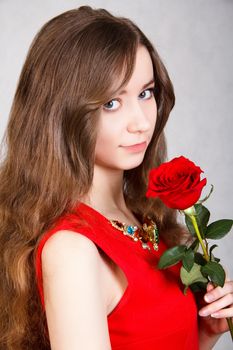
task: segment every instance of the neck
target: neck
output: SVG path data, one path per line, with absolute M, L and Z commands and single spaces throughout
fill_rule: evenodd
M 108 169 L 95 165 L 94 168 L 93 182 L 90 190 L 86 196 L 81 200 L 85 203 L 103 213 L 113 212 L 118 210 L 123 211 L 127 209 L 124 197 L 123 190 L 123 170 Z

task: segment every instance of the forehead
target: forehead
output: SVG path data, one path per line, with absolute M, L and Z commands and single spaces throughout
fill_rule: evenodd
M 139 88 L 139 89 L 146 85 L 152 84 L 154 80 L 153 64 L 149 53 L 147 49 L 143 46 L 139 46 L 136 52 L 135 63 L 135 65 L 131 76 L 129 80 L 123 87 L 119 92 L 119 94 L 123 94 L 127 92 L 127 90 L 129 90 L 133 88 Z
M 151 58 L 149 53 L 146 47 L 142 46 L 139 46 L 136 52 L 136 56 L 135 65 L 134 69 L 133 74 L 137 75 L 138 74 L 144 75 L 148 74 L 153 73 L 153 66 Z

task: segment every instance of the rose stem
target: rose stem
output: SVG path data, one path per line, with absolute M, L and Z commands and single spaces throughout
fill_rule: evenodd
M 190 215 L 190 217 L 199 241 L 201 245 L 204 255 L 205 258 L 208 262 L 209 260 L 209 256 L 207 252 L 206 248 L 204 244 L 198 227 L 196 219 L 194 215 Z M 231 318 L 226 318 L 230 332 L 232 340 L 233 342 L 233 324 Z
M 194 215 L 190 215 L 191 220 L 193 225 L 198 239 L 201 245 L 205 259 L 207 260 L 205 261 L 209 261 L 209 259 L 210 259 L 205 246 L 202 239 L 197 223 L 196 219 Z
M 232 341 L 233 343 L 233 324 L 231 318 L 226 318 L 230 332 Z

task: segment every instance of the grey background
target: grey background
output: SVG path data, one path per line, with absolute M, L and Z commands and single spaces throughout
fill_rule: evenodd
M 19 74 L 29 46 L 35 34 L 46 21 L 58 14 L 67 10 L 83 5 L 106 8 L 114 14 L 128 17 L 135 21 L 152 41 L 159 52 L 168 70 L 175 87 L 176 97 L 176 105 L 171 115 L 166 131 L 169 150 L 169 159 L 182 154 L 192 160 L 204 170 L 209 184 L 203 192 L 203 195 L 207 194 L 211 183 L 216 187 L 206 205 L 211 211 L 211 221 L 224 218 L 233 218 L 232 197 L 233 193 L 232 186 L 233 167 L 231 154 L 233 149 L 232 122 L 233 96 L 233 49 L 232 45 L 233 23 L 233 0 L 136 0 L 129 2 L 122 0 L 106 1 L 36 0 L 32 1 L 22 0 L 0 0 L 0 46 L 1 50 L 0 59 L 0 138 L 1 140 L 6 126 L 10 108 Z M 232 233 L 219 242 L 215 254 L 220 257 L 230 276 L 233 277 L 232 252 Z M 232 345 L 229 334 L 224 334 L 214 349 L 218 350 L 229 349 Z

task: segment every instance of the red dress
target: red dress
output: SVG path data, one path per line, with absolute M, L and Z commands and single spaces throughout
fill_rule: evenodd
M 192 291 L 188 291 L 187 296 L 183 295 L 182 288 L 178 281 L 179 269 L 175 266 L 167 270 L 158 270 L 157 265 L 159 257 L 166 248 L 161 240 L 158 251 L 144 249 L 139 241 L 134 241 L 112 226 L 107 218 L 86 204 L 80 203 L 73 213 L 60 218 L 52 229 L 44 234 L 39 245 L 36 258 L 36 268 L 37 278 L 42 304 L 44 304 L 41 265 L 41 253 L 44 245 L 50 236 L 61 230 L 71 230 L 84 235 L 91 240 L 103 251 L 122 269 L 128 281 L 128 285 L 121 299 L 115 308 L 107 317 L 111 345 L 113 350 L 165 350 L 169 349 L 190 350 L 198 350 L 197 309 Z

